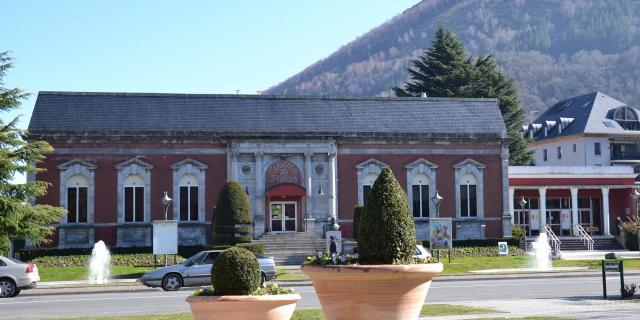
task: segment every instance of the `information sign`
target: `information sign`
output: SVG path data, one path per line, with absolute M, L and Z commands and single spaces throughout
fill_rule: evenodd
M 509 255 L 508 246 L 507 242 L 498 242 L 498 247 L 499 255 Z

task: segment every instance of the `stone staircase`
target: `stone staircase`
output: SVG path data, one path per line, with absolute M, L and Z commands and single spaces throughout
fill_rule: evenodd
M 617 242 L 614 236 L 592 236 L 594 241 L 593 250 L 620 250 L 624 248 Z M 587 250 L 587 246 L 580 237 L 575 237 L 562 236 L 558 238 L 560 239 L 560 251 L 583 250 Z M 532 244 L 538 237 L 527 237 L 524 244 L 520 245 L 528 250 L 532 250 L 533 247 Z
M 264 255 L 274 258 L 276 265 L 298 265 L 304 262 L 307 257 L 312 255 L 316 255 L 318 251 L 325 251 L 325 243 L 323 239 L 313 233 L 300 232 L 290 233 L 268 233 L 264 235 L 259 239 L 252 242 L 264 245 Z

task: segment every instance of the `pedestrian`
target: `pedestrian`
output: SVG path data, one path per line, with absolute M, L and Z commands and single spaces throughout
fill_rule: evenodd
M 336 254 L 337 254 L 337 245 L 334 236 L 330 236 L 330 242 L 329 251 L 332 256 Z

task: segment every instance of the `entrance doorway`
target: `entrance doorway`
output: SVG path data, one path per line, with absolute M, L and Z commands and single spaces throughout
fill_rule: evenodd
M 292 201 L 284 201 L 280 202 L 270 202 L 271 226 L 271 232 L 293 232 L 297 231 L 297 203 Z

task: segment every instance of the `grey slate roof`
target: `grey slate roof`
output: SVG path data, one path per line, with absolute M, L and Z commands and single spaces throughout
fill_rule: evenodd
M 320 137 L 437 137 L 441 136 L 501 139 L 507 137 L 505 126 L 495 99 L 400 98 L 377 98 L 247 95 L 177 94 L 66 92 L 39 92 L 28 130 L 36 137 L 91 136 L 99 137 L 144 135 L 149 136 L 164 136 L 251 137 L 266 136 L 289 137 L 305 136 Z
M 573 97 L 560 101 L 549 108 L 528 126 L 527 133 L 536 125 L 541 127 L 534 137 L 535 141 L 540 141 L 565 136 L 580 134 L 635 135 L 640 134 L 640 131 L 632 131 L 623 129 L 616 121 L 612 120 L 612 110 L 627 105 L 601 92 L 594 92 L 584 95 Z M 557 125 L 561 122 L 561 118 L 568 119 L 574 119 L 565 127 L 563 127 L 561 133 L 558 133 Z M 549 128 L 547 136 L 543 134 L 545 125 L 552 124 L 555 122 L 554 126 Z M 640 110 L 633 108 L 638 115 Z

